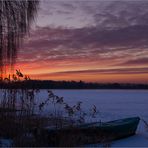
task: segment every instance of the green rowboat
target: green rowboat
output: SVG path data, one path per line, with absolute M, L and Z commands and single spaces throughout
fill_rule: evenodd
M 45 128 L 41 130 L 40 135 L 40 139 L 42 135 L 42 137 L 48 144 L 50 146 L 80 146 L 86 144 L 97 143 L 108 142 L 113 140 L 122 138 L 130 136 L 135 134 L 136 132 L 137 127 L 140 120 L 140 118 L 138 117 L 131 117 L 133 118 L 128 118 L 107 122 L 101 123 L 103 122 L 97 122 L 80 125 L 75 126 L 71 127 L 65 127 L 61 129 Z

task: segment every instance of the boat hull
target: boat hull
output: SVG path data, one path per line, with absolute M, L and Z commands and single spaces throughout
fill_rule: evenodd
M 53 146 L 78 146 L 86 144 L 97 143 L 108 142 L 114 140 L 119 139 L 130 136 L 134 135 L 136 132 L 137 127 L 140 120 L 140 118 L 139 117 L 135 117 L 133 118 L 129 118 L 118 120 L 113 121 L 104 123 L 94 122 L 96 123 L 85 124 L 73 127 L 70 128 L 66 127 L 62 129 L 50 129 L 46 128 L 41 131 L 42 138 L 46 139 L 47 142 L 48 140 L 48 145 Z

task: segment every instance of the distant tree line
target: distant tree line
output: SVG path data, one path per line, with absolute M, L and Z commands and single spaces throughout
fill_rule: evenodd
M 25 81 L 13 82 L 9 83 L 1 81 L 0 84 L 0 89 L 14 88 L 15 89 L 23 88 L 32 89 L 148 89 L 148 84 L 135 84 L 125 83 L 127 84 L 121 83 L 89 83 L 81 81 L 78 82 L 74 81 L 61 81 L 43 80 L 29 80 Z

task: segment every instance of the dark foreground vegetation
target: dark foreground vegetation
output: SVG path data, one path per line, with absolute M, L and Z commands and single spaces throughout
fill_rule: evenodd
M 78 102 L 74 105 L 70 105 L 65 101 L 63 97 L 60 97 L 54 94 L 51 90 L 47 90 L 48 95 L 47 98 L 42 98 L 39 103 L 36 97 L 40 91 L 39 89 L 35 89 L 31 87 L 30 89 L 26 88 L 15 89 L 15 87 L 11 87 L 15 84 L 27 84 L 32 82 L 28 76 L 23 75 L 20 71 L 16 71 L 16 74 L 10 77 L 2 79 L 2 84 L 5 86 L 12 86 L 5 89 L 0 89 L 0 96 L 1 94 L 0 103 L 0 146 L 3 147 L 36 147 L 41 146 L 39 147 L 50 146 L 79 146 L 77 140 L 74 140 L 79 131 L 78 128 L 76 131 L 75 127 L 80 124 L 85 123 L 85 117 L 88 116 L 91 118 L 95 118 L 97 113 L 98 113 L 95 105 L 94 104 L 90 110 L 90 113 L 85 113 L 81 106 L 82 102 Z M 52 130 L 56 131 L 65 127 L 67 127 L 75 136 L 73 137 L 67 137 L 67 134 L 63 133 L 59 135 L 59 134 L 48 138 L 48 132 L 42 132 L 45 131 Z M 52 110 L 45 114 L 44 113 L 45 106 L 48 107 L 52 107 Z M 6 145 L 1 141 L 8 141 Z M 57 137 L 61 137 L 58 140 Z M 72 138 L 73 140 L 69 140 Z
M 38 94 L 39 96 L 41 86 L 47 86 L 44 88 L 48 88 L 49 86 L 58 87 L 65 86 L 65 88 L 72 88 L 75 83 L 75 88 L 84 88 L 91 83 L 93 87 L 96 85 L 92 83 L 76 82 L 63 82 L 45 81 L 32 81 L 28 76 L 24 75 L 18 70 L 16 70 L 16 74 L 6 77 L 1 80 L 0 99 L 0 147 L 42 147 L 57 146 L 61 147 L 69 146 L 67 147 L 78 146 L 84 146 L 85 144 L 98 143 L 104 143 L 107 147 L 111 140 L 116 139 L 120 137 L 124 137 L 128 135 L 135 134 L 135 128 L 131 132 L 128 128 L 126 133 L 124 135 L 125 128 L 123 131 L 119 131 L 123 128 L 118 128 L 116 135 L 114 130 L 110 131 L 107 125 L 107 130 L 108 131 L 104 132 L 105 127 L 101 121 L 97 121 L 97 114 L 100 113 L 94 104 L 87 113 L 83 110 L 82 106 L 82 102 L 78 102 L 73 105 L 68 104 L 63 97 L 60 97 L 53 93 L 51 90 L 47 89 L 47 98 L 41 98 L 43 97 L 37 99 Z M 92 120 L 94 117 L 96 122 L 92 124 L 86 124 L 86 118 Z M 7 140 L 7 145 L 4 144 L 3 140 Z M 48 112 L 44 110 L 51 108 Z M 99 125 L 100 129 L 96 126 L 93 125 Z M 45 85 L 41 85 L 41 82 Z M 96 86 L 100 86 L 97 83 Z M 138 120 L 139 123 L 139 117 Z
M 74 81 L 59 81 L 43 80 L 29 80 L 27 81 L 14 81 L 11 83 L 4 83 L 2 80 L 0 83 L 0 88 L 13 88 L 17 89 L 21 88 L 36 89 L 148 89 L 148 84 L 133 84 L 127 83 L 123 84 L 117 83 L 88 83 L 81 81 L 78 82 Z

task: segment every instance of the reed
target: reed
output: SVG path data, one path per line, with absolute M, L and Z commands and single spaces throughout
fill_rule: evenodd
M 65 101 L 63 97 L 60 97 L 54 94 L 51 90 L 47 90 L 48 96 L 45 100 L 38 104 L 36 104 L 37 99 L 36 97 L 41 90 L 35 89 L 30 89 L 24 88 L 18 89 L 13 89 L 13 87 L 7 89 L 1 89 L 0 110 L 0 137 L 13 139 L 13 146 L 47 146 L 47 141 L 46 136 L 38 139 L 37 136 L 40 135 L 39 132 L 45 127 L 53 127 L 56 129 L 63 128 L 64 126 L 68 126 L 73 129 L 74 125 L 85 123 L 85 117 L 89 115 L 94 119 L 97 113 L 97 109 L 95 105 L 91 108 L 91 113 L 89 114 L 83 111 L 82 106 L 82 102 L 78 102 L 74 105 L 70 105 Z M 16 74 L 10 75 L 6 78 L 0 79 L 6 83 L 13 83 L 21 81 L 28 81 L 30 80 L 29 76 L 22 74 L 20 70 L 16 70 Z M 44 108 L 48 106 L 49 104 L 53 106 L 53 111 L 47 115 L 43 117 Z M 71 145 L 76 144 L 73 139 L 72 143 L 70 141 L 66 144 Z M 61 141 L 59 146 L 63 146 L 63 141 Z M 62 135 L 63 139 L 67 136 Z

